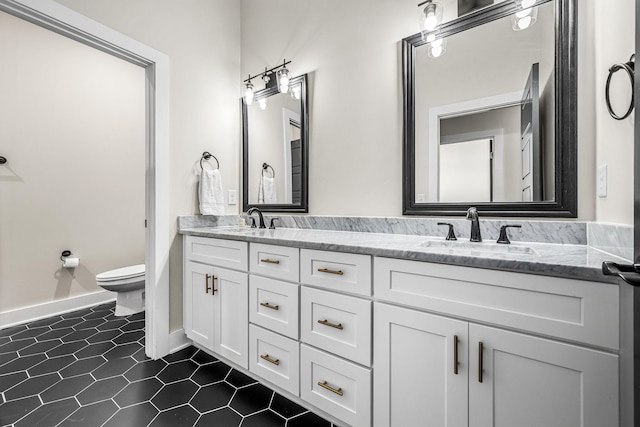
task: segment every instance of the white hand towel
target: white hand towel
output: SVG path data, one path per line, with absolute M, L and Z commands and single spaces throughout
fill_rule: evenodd
M 200 176 L 199 199 L 200 211 L 202 215 L 224 215 L 225 211 L 223 190 L 221 180 L 221 175 L 219 170 L 214 170 L 204 169 Z
M 276 204 L 277 202 L 276 186 L 275 179 L 268 177 L 263 177 L 262 180 L 263 199 L 263 203 L 268 204 Z

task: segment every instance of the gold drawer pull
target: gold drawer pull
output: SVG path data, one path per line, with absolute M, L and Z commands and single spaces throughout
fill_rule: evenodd
M 478 347 L 478 358 L 479 356 L 478 365 L 478 381 L 479 383 L 483 383 L 484 360 L 483 359 L 484 346 L 483 342 L 479 342 Z
M 213 275 L 206 274 L 205 277 L 205 286 L 206 284 L 205 293 L 209 294 L 208 293 L 210 289 L 212 292 L 212 296 L 213 294 L 214 296 L 217 289 L 214 288 L 214 282 L 217 278 Z M 209 286 L 209 279 L 211 279 L 211 286 Z
M 261 259 L 260 262 L 274 264 L 280 264 L 280 261 L 278 260 L 265 259 Z
M 333 274 L 338 275 L 342 275 L 344 274 L 343 271 L 339 270 L 333 270 L 325 268 L 319 268 L 318 271 L 320 272 Z
M 345 329 L 341 323 L 337 324 L 331 323 L 327 320 L 326 319 L 324 320 L 318 320 L 317 322 L 320 324 L 334 328 L 341 330 Z
M 260 355 L 260 357 L 268 362 L 273 364 L 275 365 L 279 365 L 280 363 L 279 359 L 274 359 L 270 358 L 268 354 L 264 354 L 266 355 Z
M 458 351 L 459 343 L 459 337 L 456 335 L 454 335 L 454 370 L 454 374 L 457 375 L 459 374 L 459 368 L 458 370 L 459 364 L 459 349 Z
M 340 396 L 343 396 L 344 393 L 341 388 L 336 389 L 332 387 L 325 381 L 321 382 L 319 381 L 317 384 L 321 387 L 334 393 Z
M 272 305 L 267 302 L 262 302 L 264 303 L 260 303 L 260 307 L 261 306 L 274 310 L 279 310 L 279 306 L 277 305 Z

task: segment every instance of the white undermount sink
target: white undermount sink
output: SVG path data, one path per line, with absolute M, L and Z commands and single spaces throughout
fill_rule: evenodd
M 491 242 L 472 242 L 461 240 L 434 240 L 424 241 L 421 246 L 440 252 L 444 252 L 452 254 L 460 253 L 461 254 L 467 254 L 477 252 L 500 254 L 529 255 L 537 255 L 537 252 L 532 247 L 516 243 L 508 244 L 499 244 Z

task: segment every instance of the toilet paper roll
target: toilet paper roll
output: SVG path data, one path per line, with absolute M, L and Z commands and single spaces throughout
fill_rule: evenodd
M 73 258 L 69 257 L 63 259 L 62 266 L 64 268 L 75 268 L 79 266 L 79 258 Z

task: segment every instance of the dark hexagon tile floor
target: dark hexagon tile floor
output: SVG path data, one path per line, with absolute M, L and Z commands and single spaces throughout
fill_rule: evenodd
M 144 313 L 123 317 L 114 317 L 114 302 L 0 330 L 0 426 L 24 427 L 110 426 L 125 427 L 199 426 L 244 427 L 335 427 L 329 422 L 195 347 L 188 347 L 159 360 L 151 360 L 144 355 Z

